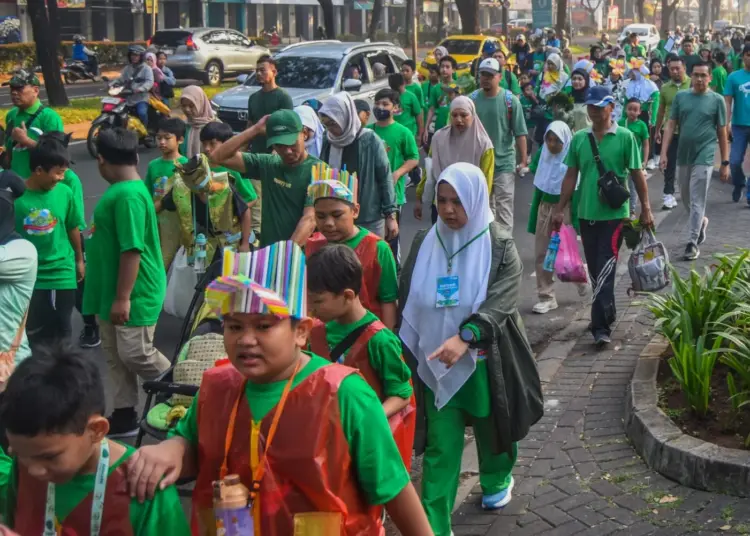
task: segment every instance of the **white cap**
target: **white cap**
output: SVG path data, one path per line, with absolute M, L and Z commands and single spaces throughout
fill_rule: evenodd
M 499 74 L 501 69 L 498 60 L 494 58 L 486 58 L 480 63 L 479 68 L 479 72 L 487 72 L 493 74 Z

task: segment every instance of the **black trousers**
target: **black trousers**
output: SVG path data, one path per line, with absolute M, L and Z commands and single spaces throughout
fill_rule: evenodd
M 95 315 L 84 315 L 82 307 L 83 298 L 85 283 L 85 278 L 78 283 L 75 302 L 75 307 L 82 316 L 83 320 L 85 326 L 90 327 L 96 328 L 97 326 Z M 81 243 L 85 260 L 85 241 L 82 235 L 81 238 Z
M 388 242 L 394 257 L 396 264 L 397 268 L 400 267 L 400 233 L 396 237 L 389 240 Z M 395 213 L 397 222 L 400 226 L 400 210 Z
M 58 340 L 64 340 L 70 338 L 72 331 L 71 318 L 76 300 L 76 289 L 64 290 L 49 290 L 35 289 L 32 294 L 29 309 L 26 327 L 27 336 L 31 345 L 48 344 Z
M 614 292 L 616 269 L 619 250 L 622 242 L 622 220 L 592 221 L 580 220 L 580 232 L 585 256 L 590 276 L 593 292 L 591 315 L 591 331 L 594 336 L 601 334 L 611 334 L 611 325 L 615 322 L 616 314 Z
M 664 173 L 664 188 L 663 193 L 666 195 L 673 195 L 675 192 L 675 187 L 677 151 L 679 140 L 679 135 L 674 135 L 667 152 L 667 157 L 668 159 L 667 166 Z

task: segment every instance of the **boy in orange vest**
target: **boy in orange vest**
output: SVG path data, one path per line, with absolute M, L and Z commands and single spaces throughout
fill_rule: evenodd
M 206 288 L 206 302 L 223 318 L 225 344 L 230 365 L 214 367 L 204 374 L 198 396 L 170 439 L 158 445 L 142 447 L 132 461 L 131 491 L 141 498 L 176 481 L 177 477 L 196 476 L 192 507 L 198 518 L 193 535 L 215 535 L 212 482 L 234 473 L 250 490 L 255 536 L 307 534 L 383 536 L 382 509 L 383 504 L 403 536 L 428 536 L 433 534 L 400 456 L 378 397 L 355 370 L 303 351 L 313 324 L 306 311 L 306 274 L 304 253 L 290 240 L 246 254 L 224 253 L 223 275 Z
M 365 308 L 371 311 L 390 329 L 395 328 L 397 316 L 398 280 L 395 260 L 389 245 L 383 239 L 354 223 L 359 213 L 359 206 L 356 202 L 357 196 L 357 177 L 350 174 L 346 184 L 335 180 L 314 181 L 308 188 L 308 198 L 314 204 L 317 231 L 308 241 L 305 248 L 306 254 L 310 256 L 330 242 L 343 244 L 354 250 L 362 265 L 362 283 L 359 298 Z
M 330 244 L 308 257 L 308 296 L 317 319 L 312 330 L 310 347 L 313 352 L 336 362 L 358 369 L 381 401 L 406 467 L 410 468 L 416 420 L 416 406 L 410 381 L 411 373 L 402 356 L 401 340 L 380 322 L 374 314 L 364 308 L 359 298 L 362 281 L 362 266 L 353 250 L 341 244 Z

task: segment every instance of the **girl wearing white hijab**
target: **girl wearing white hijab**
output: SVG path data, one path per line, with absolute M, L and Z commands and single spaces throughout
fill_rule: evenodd
M 305 137 L 305 144 L 307 152 L 314 157 L 319 158 L 325 133 L 325 131 L 319 119 L 317 114 L 312 107 L 303 104 L 294 108 L 302 123 Z
M 495 220 L 490 209 L 486 177 L 478 167 L 468 163 L 456 163 L 447 167 L 438 178 L 437 194 L 439 219 L 431 229 L 418 233 L 401 273 L 399 300 L 403 310 L 400 336 L 404 344 L 405 355 L 413 371 L 414 387 L 424 423 L 417 425 L 416 454 L 424 453 L 421 501 L 436 536 L 450 536 L 451 513 L 458 485 L 465 426 L 469 423 L 473 426 L 480 460 L 480 479 L 485 510 L 501 508 L 510 502 L 513 479 L 511 474 L 517 455 L 516 442 L 522 439 L 543 413 L 539 378 L 517 308 L 522 274 L 522 265 L 511 235 Z
M 559 93 L 566 84 L 570 76 L 565 73 L 562 59 L 557 53 L 552 53 L 547 58 L 545 65 L 545 69 L 539 90 L 539 96 L 545 100 Z
M 353 99 L 348 93 L 342 91 L 328 98 L 319 110 L 319 117 L 326 130 L 326 137 L 323 141 L 319 158 L 335 169 L 345 169 L 350 173 L 357 173 L 358 183 L 358 202 L 361 208 L 356 224 L 383 238 L 389 240 L 398 236 L 398 224 L 395 216 L 398 211 L 389 161 L 384 144 L 373 130 L 362 127 Z
M 655 83 L 649 78 L 650 71 L 646 65 L 642 64 L 637 68 L 630 68 L 629 75 L 630 80 L 625 89 L 625 102 L 632 98 L 637 98 L 641 103 L 642 112 L 640 117 L 647 125 L 651 125 L 652 111 L 655 123 L 656 114 L 655 111 L 658 111 L 659 99 L 659 89 Z

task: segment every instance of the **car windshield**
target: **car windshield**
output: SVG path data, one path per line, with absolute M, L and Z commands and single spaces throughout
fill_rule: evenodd
M 634 33 L 638 35 L 639 36 L 646 36 L 650 33 L 649 32 L 648 28 L 628 28 L 623 32 L 627 35 Z
M 175 31 L 159 31 L 154 34 L 151 44 L 157 47 L 177 47 L 186 43 L 187 38 L 191 36 L 191 33 L 183 30 L 177 30 Z
M 476 55 L 480 53 L 481 40 L 448 39 L 439 44 L 446 48 L 449 55 Z
M 323 58 L 291 56 L 275 57 L 277 65 L 276 83 L 281 87 L 289 87 L 307 89 L 328 89 L 334 86 L 339 67 L 339 60 L 328 58 Z M 250 76 L 245 85 L 258 85 L 255 76 Z

